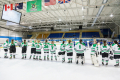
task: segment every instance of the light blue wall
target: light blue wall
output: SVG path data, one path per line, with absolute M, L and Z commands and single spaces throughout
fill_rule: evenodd
M 0 38 L 8 38 L 10 43 L 12 39 L 17 40 L 20 42 L 22 42 L 22 37 L 16 37 L 4 36 L 0 36 Z

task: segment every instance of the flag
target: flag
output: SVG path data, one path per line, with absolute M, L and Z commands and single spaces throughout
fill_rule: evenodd
M 58 3 L 60 4 L 67 3 L 68 3 L 72 0 L 58 0 Z
M 56 0 L 44 0 L 45 4 L 45 6 L 54 5 L 56 4 Z
M 27 4 L 27 10 L 26 8 L 27 12 L 35 12 L 43 10 L 42 9 L 42 0 L 36 0 L 34 1 L 28 1 Z
M 13 4 L 7 5 L 6 3 L 5 6 L 5 11 L 9 10 L 13 10 Z
M 23 9 L 23 2 L 21 3 L 15 3 L 15 10 L 19 9 Z

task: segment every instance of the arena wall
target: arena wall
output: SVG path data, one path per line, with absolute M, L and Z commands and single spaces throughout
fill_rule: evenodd
M 16 40 L 20 42 L 22 41 L 22 32 L 18 32 L 12 31 L 6 29 L 0 28 L 0 43 L 4 43 L 6 39 L 9 39 L 10 42 L 11 40 L 12 39 Z

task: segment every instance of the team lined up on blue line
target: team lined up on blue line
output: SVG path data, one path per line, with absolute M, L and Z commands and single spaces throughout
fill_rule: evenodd
M 117 41 L 114 41 L 112 45 L 109 46 L 105 40 L 104 39 L 103 44 L 100 45 L 100 52 L 99 54 L 98 46 L 97 42 L 95 40 L 93 43 L 90 49 L 91 49 L 90 55 L 92 63 L 95 66 L 99 66 L 99 63 L 97 58 L 100 53 L 101 56 L 102 54 L 102 65 L 108 65 L 109 59 L 112 59 L 113 61 L 113 57 L 116 61 L 116 64 L 113 66 L 119 66 L 120 52 L 120 46 Z M 66 45 L 64 40 L 60 46 L 60 51 L 58 53 L 62 58 L 62 63 L 65 62 L 65 52 L 67 55 L 68 59 L 68 63 L 72 63 L 73 57 L 73 49 L 75 50 L 76 54 L 76 64 L 78 64 L 80 59 L 80 63 L 83 65 L 85 62 L 84 51 L 85 53 L 86 49 L 85 45 L 82 41 L 82 39 L 80 39 L 79 42 L 76 43 L 75 46 L 73 44 L 70 39 Z M 32 59 L 38 60 L 42 60 L 41 57 L 41 50 L 43 47 L 44 53 L 44 60 L 48 60 L 50 59 L 49 56 L 49 51 L 51 54 L 51 60 L 53 60 L 53 56 L 57 62 L 57 57 L 56 52 L 57 48 L 55 43 L 53 42 L 55 41 L 51 41 L 51 43 L 48 43 L 48 42 L 46 39 L 42 47 L 42 44 L 39 39 L 36 43 L 36 39 L 35 41 L 32 41 L 31 52 L 30 58 L 28 59 L 34 58 Z M 15 58 L 16 48 L 17 43 L 12 39 L 10 43 L 9 43 L 7 39 L 6 41 L 3 45 L 3 46 L 5 53 L 4 58 L 8 58 L 7 54 L 8 52 L 8 48 L 10 51 L 10 59 Z M 26 53 L 28 44 L 25 39 L 21 44 L 22 50 L 22 59 L 25 59 L 27 54 Z

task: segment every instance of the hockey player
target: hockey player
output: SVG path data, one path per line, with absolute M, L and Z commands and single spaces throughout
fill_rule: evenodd
M 56 61 L 57 61 L 56 50 L 57 48 L 55 43 L 54 45 L 54 41 L 51 41 L 50 48 L 51 56 L 51 60 L 53 60 L 53 54 L 54 56 Z
M 62 62 L 65 62 L 65 48 L 66 46 L 65 41 L 63 41 L 60 47 L 60 52 L 57 54 L 60 55 L 62 56 Z
M 16 48 L 14 40 L 12 38 L 10 45 L 9 43 L 10 51 L 10 59 L 12 59 L 12 55 L 13 55 L 14 59 L 15 57 Z M 14 54 L 12 54 L 12 53 L 13 53 Z
M 72 63 L 73 50 L 74 45 L 71 43 L 71 40 L 69 40 L 67 45 L 66 46 L 66 50 L 68 58 L 68 63 Z
M 3 46 L 5 53 L 4 58 L 8 58 L 7 54 L 8 50 L 9 43 L 7 38 L 6 43 L 3 44 Z
M 22 51 L 22 59 L 25 59 L 23 58 L 27 59 L 26 58 L 27 53 L 26 55 L 27 48 L 27 44 L 28 45 L 25 39 L 24 42 L 21 43 Z
M 95 66 L 99 66 L 99 65 L 96 54 L 97 54 L 97 42 L 95 40 L 93 44 L 91 47 L 91 56 L 92 64 Z
M 113 66 L 119 66 L 120 53 L 120 46 L 117 41 L 114 41 L 114 46 L 112 47 L 114 54 L 114 58 L 116 61 L 116 65 Z
M 106 41 L 103 41 L 103 45 L 101 45 L 101 49 L 102 57 L 102 65 L 104 65 L 104 61 L 106 61 L 106 65 L 108 65 L 109 57 L 110 50 L 110 46 L 108 45 L 107 45 Z
M 30 58 L 29 58 L 30 60 L 33 55 L 33 59 L 35 59 L 36 49 L 36 40 L 34 41 L 32 41 L 31 52 Z
M 76 53 L 77 56 L 76 57 L 77 59 L 76 64 L 78 64 L 79 57 L 81 60 L 81 64 L 85 63 L 84 62 L 84 50 L 86 49 L 84 45 L 82 44 L 82 40 L 79 40 L 78 44 L 77 42 L 74 49 Z
M 43 60 L 41 58 L 41 53 L 42 45 L 38 39 L 38 41 L 36 45 L 36 59 L 37 61 L 39 56 L 39 60 Z
M 14 40 L 15 46 L 15 53 L 16 53 L 17 41 Z M 14 55 L 15 55 L 15 54 L 14 53 Z
M 49 60 L 49 44 L 46 39 L 44 44 L 43 42 L 43 44 L 44 56 L 44 60 L 46 60 L 46 54 L 47 56 L 47 60 Z

